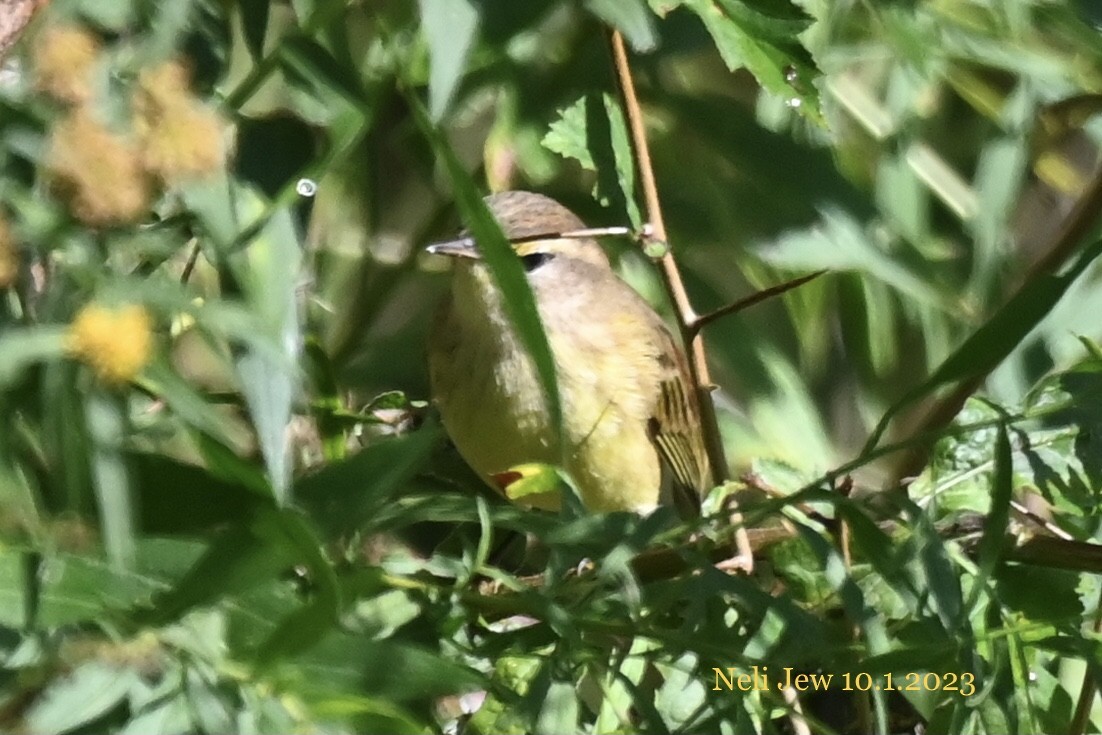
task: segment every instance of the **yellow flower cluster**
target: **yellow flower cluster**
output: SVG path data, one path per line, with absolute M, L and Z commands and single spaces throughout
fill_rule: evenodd
M 69 354 L 90 366 L 99 379 L 110 385 L 122 385 L 133 379 L 149 361 L 153 346 L 152 319 L 144 307 L 132 304 L 113 308 L 90 303 L 81 309 L 68 329 L 67 346 Z
M 125 138 L 110 131 L 85 108 L 78 108 L 54 127 L 47 163 L 54 189 L 69 205 L 74 214 L 82 221 L 92 226 L 106 226 L 134 221 L 145 211 L 150 200 L 150 188 L 138 148 Z
M 35 87 L 63 102 L 82 105 L 92 98 L 92 77 L 95 65 L 100 53 L 100 44 L 96 37 L 84 29 L 78 28 L 62 27 L 46 29 L 37 40 L 32 50 Z
M 19 259 L 13 234 L 6 220 L 0 216 L 0 289 L 8 288 L 14 281 L 18 274 Z
M 189 76 L 183 64 L 171 61 L 141 73 L 132 99 L 133 117 L 130 136 L 110 130 L 93 112 L 93 69 L 100 56 L 100 46 L 95 36 L 80 28 L 47 28 L 34 46 L 35 87 L 73 106 L 52 131 L 47 161 L 48 177 L 56 193 L 66 201 L 76 218 L 95 228 L 135 222 L 148 209 L 157 184 L 171 184 L 213 172 L 224 164 L 223 120 L 191 93 Z
M 141 141 L 146 169 L 166 182 L 176 182 L 215 171 L 222 165 L 225 157 L 222 141 L 222 122 L 216 114 L 191 95 L 187 71 L 180 63 L 170 62 L 141 74 L 135 99 L 135 125 Z

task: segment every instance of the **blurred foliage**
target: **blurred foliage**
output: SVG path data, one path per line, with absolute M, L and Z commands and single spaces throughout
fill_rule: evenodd
M 851 0 L 384 0 L 372 3 L 52 0 L 3 58 L 0 87 L 0 731 L 33 733 L 414 732 L 794 732 L 800 720 L 780 691 L 730 691 L 718 678 L 731 670 L 834 674 L 833 688 L 800 696 L 801 713 L 821 732 L 1004 732 L 1099 731 L 1097 542 L 1102 541 L 1102 296 L 1098 271 L 1102 13 L 1087 0 L 926 0 L 874 3 Z M 829 276 L 706 329 L 724 435 L 750 526 L 776 535 L 751 578 L 724 574 L 708 558 L 724 537 L 717 491 L 707 519 L 689 528 L 673 514 L 560 516 L 519 509 L 482 487 L 445 441 L 430 408 L 422 343 L 447 275 L 421 248 L 464 227 L 495 237 L 476 192 L 529 187 L 559 198 L 592 225 L 640 225 L 635 172 L 606 44 L 610 27 L 630 42 L 672 246 L 701 313 L 813 268 Z M 917 440 L 910 435 L 920 411 L 974 378 L 987 378 L 952 422 Z M 634 245 L 610 242 L 622 275 L 662 310 L 661 282 Z M 885 481 L 890 449 L 932 445 L 929 464 L 905 490 Z M 841 678 L 862 676 L 936 675 L 939 686 L 906 691 L 841 691 Z M 542 540 L 538 576 L 521 578 L 500 549 L 524 532 Z M 1071 551 L 1050 565 L 1014 562 L 1014 548 L 1033 535 L 1064 539 Z M 515 283 L 508 300 L 523 322 L 527 292 Z M 974 692 L 943 688 L 950 675 L 974 677 Z M 529 350 L 539 358 L 541 330 L 528 319 Z

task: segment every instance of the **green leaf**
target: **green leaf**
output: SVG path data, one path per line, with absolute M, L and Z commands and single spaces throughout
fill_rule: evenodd
M 907 393 L 888 409 L 870 436 L 863 450 L 865 454 L 877 445 L 892 418 L 906 406 L 944 385 L 987 373 L 1005 359 L 1051 311 L 1075 281 L 1102 253 L 1102 241 L 1097 241 L 1084 249 L 1074 264 L 1060 275 L 1041 274 L 1017 292 L 951 354 L 947 357 L 928 379 Z
M 362 113 L 368 113 L 368 97 L 362 85 L 358 71 L 354 66 L 341 64 L 327 49 L 311 38 L 296 34 L 280 39 L 280 61 L 290 80 L 306 90 L 319 100 L 330 105 L 346 104 Z
M 164 623 L 175 620 L 187 611 L 197 606 L 216 602 L 226 597 L 239 594 L 264 582 L 297 563 L 305 563 L 312 572 L 320 572 L 317 577 L 322 593 L 333 599 L 335 586 L 328 565 L 320 562 L 320 540 L 316 539 L 295 512 L 260 507 L 247 522 L 226 527 L 203 555 L 174 586 L 156 597 L 150 609 L 135 611 L 135 618 L 149 624 Z
M 428 425 L 411 434 L 376 441 L 347 459 L 331 463 L 297 481 L 294 493 L 314 523 L 318 524 L 325 538 L 332 539 L 355 532 L 374 520 L 375 515 L 390 504 L 394 496 L 418 471 L 441 438 L 439 427 Z
M 609 669 L 602 684 L 603 697 L 594 728 L 596 732 L 614 732 L 621 728 L 631 725 L 634 691 L 649 668 L 649 658 L 646 654 L 662 648 L 653 641 L 642 637 L 636 637 L 626 655 L 620 649 L 613 652 L 613 664 Z
M 458 208 L 473 238 L 478 244 L 479 251 L 504 299 L 506 313 L 527 353 L 533 359 L 543 390 L 546 407 L 557 437 L 562 437 L 562 407 L 554 360 L 536 307 L 535 300 L 519 259 L 477 190 L 469 174 L 460 162 L 453 148 L 428 118 L 418 99 L 409 96 L 410 106 L 421 130 L 443 162 L 452 184 Z
M 96 662 L 90 662 L 80 666 L 68 676 L 55 679 L 26 715 L 27 731 L 42 735 L 52 735 L 66 732 L 88 725 L 120 704 L 138 682 L 138 673 L 128 669 L 120 669 Z
M 117 570 L 100 557 L 54 552 L 40 558 L 28 550 L 9 546 L 0 546 L 0 622 L 15 627 L 30 625 L 43 628 L 54 628 L 99 618 L 107 611 L 119 611 L 148 601 L 152 593 L 165 590 L 167 581 L 179 579 L 202 551 L 202 544 L 160 539 L 146 539 L 139 542 L 137 550 L 137 570 Z M 33 593 L 31 581 L 39 584 L 37 612 L 33 619 L 24 619 L 25 595 Z
M 432 120 L 437 121 L 442 117 L 454 95 L 466 68 L 466 61 L 477 35 L 479 24 L 479 10 L 470 0 L 418 0 L 424 34 L 428 45 L 430 60 L 429 89 L 429 109 Z
M 118 569 L 128 569 L 133 565 L 135 550 L 135 533 L 129 474 L 121 449 L 127 430 L 123 407 L 117 397 L 95 392 L 87 397 L 85 412 L 93 445 L 92 464 L 93 483 L 99 507 L 102 534 L 109 561 Z
M 193 432 L 192 437 L 209 471 L 219 479 L 250 490 L 266 500 L 272 498 L 272 490 L 262 468 L 257 463 L 242 458 L 229 446 L 201 432 Z
M 808 27 L 810 20 L 802 10 L 787 0 L 771 0 L 752 4 L 738 0 L 684 0 L 683 5 L 699 17 L 712 37 L 724 61 L 732 71 L 747 68 L 765 89 L 787 99 L 799 99 L 798 110 L 812 119 L 820 119 L 819 100 L 813 82 L 819 73 L 809 53 L 796 36 Z
M 247 267 L 239 279 L 245 286 L 250 302 L 260 317 L 267 337 L 278 346 L 279 354 L 273 355 L 250 345 L 245 347 L 236 364 L 243 392 L 255 425 L 261 450 L 267 467 L 277 503 L 285 504 L 289 496 L 291 471 L 286 435 L 292 412 L 292 402 L 299 387 L 299 376 L 295 367 L 301 343 L 297 290 L 301 257 L 300 243 L 288 210 L 280 209 L 265 225 L 259 237 L 251 242 L 245 252 Z
M 261 646 L 256 659 L 259 666 L 266 666 L 307 649 L 320 640 L 336 625 L 341 604 L 340 589 L 335 572 L 323 553 L 321 543 L 312 529 L 300 514 L 284 511 L 279 514 L 270 516 L 270 526 L 273 539 L 292 549 L 296 559 L 305 567 L 312 589 L 313 599 L 298 610 L 287 616 Z
M 559 735 L 576 732 L 578 728 L 579 706 L 574 683 L 568 680 L 551 680 L 548 685 L 546 691 L 543 695 L 534 730 L 537 735 Z
M 239 4 L 241 15 L 242 29 L 248 49 L 254 60 L 257 61 L 263 56 L 264 44 L 268 23 L 270 7 L 270 0 L 242 0 Z
M 614 28 L 619 30 L 636 51 L 645 52 L 654 50 L 658 44 L 658 38 L 652 14 L 643 0 L 585 0 L 585 6 L 589 11 Z
M 1002 553 L 1008 542 L 1007 533 L 1013 489 L 1013 460 L 1012 449 L 1006 426 L 1001 423 L 996 428 L 994 455 L 994 475 L 990 508 L 985 521 L 983 533 L 978 546 L 978 570 L 968 606 L 970 609 L 984 592 L 987 584 L 996 566 L 1001 560 Z
M 1077 588 L 1080 582 L 1080 574 L 1046 567 L 1016 564 L 1000 566 L 995 572 L 999 600 L 1009 608 L 1026 616 L 1032 620 L 1055 623 L 1065 623 L 1080 620 L 1086 611 Z
M 316 644 L 335 627 L 337 620 L 336 610 L 328 600 L 316 600 L 302 606 L 284 618 L 257 651 L 256 665 L 261 668 L 271 666 L 306 651 Z
M 642 224 L 642 216 L 637 205 L 634 157 L 626 122 L 622 110 L 614 97 L 606 93 L 601 95 L 591 94 L 580 98 L 567 108 L 560 111 L 558 120 L 552 123 L 542 142 L 546 148 L 563 156 L 577 160 L 584 168 L 598 173 L 593 195 L 600 202 L 625 216 L 636 229 Z
M 5 388 L 20 377 L 25 369 L 38 362 L 59 358 L 64 354 L 65 344 L 65 331 L 61 327 L 40 327 L 32 329 L 10 329 L 0 335 L 0 389 Z
M 231 443 L 224 420 L 219 416 L 217 408 L 211 404 L 163 360 L 157 359 L 145 369 L 139 381 L 143 388 L 164 400 L 170 409 L 186 424 L 225 444 Z
M 273 494 L 279 505 L 289 501 L 290 471 L 286 431 L 292 415 L 292 402 L 300 386 L 297 362 L 302 336 L 299 322 L 297 289 L 301 263 L 301 250 L 298 236 L 289 211 L 281 207 L 270 213 L 265 199 L 248 187 L 224 180 L 203 186 L 189 186 L 184 190 L 185 200 L 200 219 L 214 243 L 224 290 L 232 292 L 240 290 L 247 299 L 255 333 L 238 335 L 244 343 L 234 345 L 235 368 L 257 435 L 258 443 L 267 468 Z M 245 242 L 238 243 L 238 238 L 250 234 Z
M 693 652 L 686 652 L 671 663 L 656 662 L 656 667 L 665 679 L 655 696 L 655 706 L 664 716 L 671 729 L 676 730 L 686 727 L 705 704 L 707 693 L 700 671 L 700 660 Z
M 775 266 L 796 270 L 812 270 L 825 269 L 837 271 L 847 270 L 868 274 L 920 303 L 932 305 L 947 313 L 956 313 L 960 310 L 955 302 L 928 283 L 897 259 L 887 254 L 871 240 L 859 221 L 850 213 L 828 205 L 821 214 L 821 221 L 811 228 L 786 232 L 774 242 L 760 248 L 758 252 L 763 260 Z
M 148 708 L 135 716 L 119 731 L 119 735 L 147 735 L 152 732 L 161 735 L 183 735 L 194 730 L 189 706 L 186 696 L 180 695 L 168 699 Z
M 355 655 L 364 667 L 361 682 L 362 690 L 393 702 L 402 702 L 453 693 L 472 691 L 483 687 L 486 682 L 481 674 L 422 646 L 401 643 L 393 640 L 363 642 L 361 638 L 356 644 Z M 334 638 L 334 644 L 349 644 L 347 635 Z
M 157 453 L 135 452 L 127 455 L 138 500 L 137 504 L 143 533 L 156 535 L 205 533 L 221 524 L 238 522 L 263 503 L 270 502 L 270 494 L 267 490 L 259 491 L 242 483 L 199 466 L 178 461 Z

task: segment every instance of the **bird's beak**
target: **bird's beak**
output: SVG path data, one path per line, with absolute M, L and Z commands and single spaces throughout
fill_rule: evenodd
M 430 254 L 461 258 L 480 259 L 481 256 L 477 249 L 474 239 L 470 237 L 466 237 L 455 240 L 430 244 L 424 250 Z

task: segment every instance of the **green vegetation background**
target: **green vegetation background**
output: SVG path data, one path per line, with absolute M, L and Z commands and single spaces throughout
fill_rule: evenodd
M 714 666 L 839 673 L 972 673 L 977 691 L 852 692 L 800 699 L 813 731 L 969 733 L 1098 732 L 1098 541 L 1102 479 L 1102 290 L 1098 286 L 1102 80 L 1102 11 L 1091 0 L 714 0 L 389 0 L 384 2 L 53 0 L 5 55 L 0 73 L 0 428 L 0 731 L 37 733 L 416 732 L 799 732 L 801 718 L 780 693 L 714 691 Z M 719 573 L 673 515 L 572 517 L 523 512 L 492 496 L 461 466 L 428 408 L 423 338 L 448 276 L 421 248 L 479 218 L 471 193 L 523 187 L 556 196 L 594 226 L 642 222 L 607 43 L 610 27 L 628 38 L 672 247 L 700 312 L 816 268 L 830 273 L 786 296 L 720 321 L 705 331 L 727 451 L 753 526 L 789 529 L 748 578 Z M 225 145 L 225 166 L 133 164 L 134 176 L 118 178 L 57 160 L 57 139 L 72 106 L 47 95 L 40 44 L 57 27 L 84 27 L 100 42 L 84 104 L 117 136 L 148 139 L 134 100 L 160 100 L 143 73 L 175 58 L 190 70 L 188 114 L 172 150 L 184 164 Z M 87 304 L 141 304 L 154 325 L 149 361 L 135 379 L 111 386 L 94 367 L 142 349 L 125 329 L 81 353 L 71 325 Z M 951 424 L 936 425 L 928 463 L 902 492 L 885 445 L 929 446 L 912 438 L 921 410 L 973 381 L 983 382 Z M 509 531 L 536 532 L 548 546 L 547 570 L 538 586 L 490 563 L 490 552 Z M 622 275 L 661 308 L 666 308 L 655 272 L 632 243 L 610 243 Z M 137 210 L 93 222 L 86 197 L 123 192 L 141 182 Z M 632 559 L 653 548 L 672 547 L 686 570 L 643 574 Z M 1063 536 L 1066 554 L 1015 557 L 1030 536 Z M 580 580 L 568 574 L 585 557 L 599 564 Z M 1024 505 L 1049 520 L 1046 529 L 1014 509 Z M 868 440 L 884 416 L 895 416 L 883 439 Z M 852 472 L 852 497 L 836 486 Z M 223 133 L 204 127 L 218 111 Z

